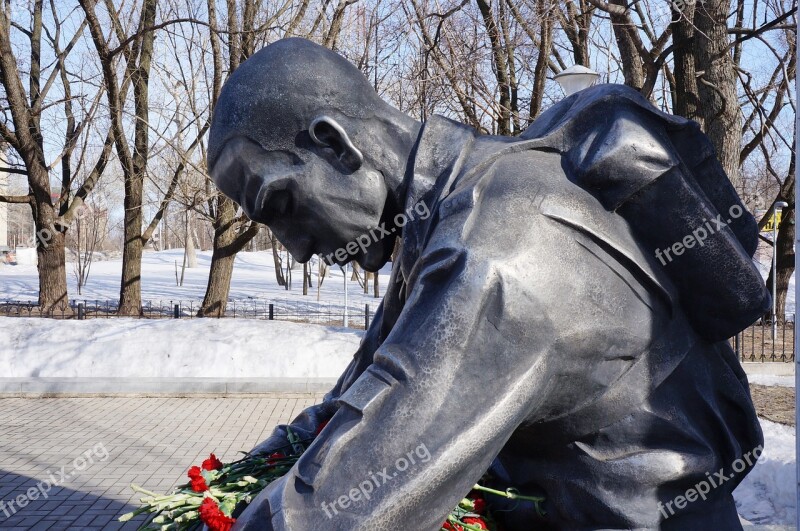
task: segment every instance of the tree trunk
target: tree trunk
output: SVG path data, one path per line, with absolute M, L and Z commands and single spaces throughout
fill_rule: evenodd
M 795 210 L 793 206 L 789 206 L 783 212 L 782 221 L 778 230 L 776 263 L 777 267 L 776 290 L 776 319 L 779 324 L 785 320 L 786 306 L 786 300 L 790 279 L 794 271 L 794 262 L 795 258 L 793 246 L 795 234 Z M 768 290 L 772 291 L 772 270 L 767 280 Z
M 493 55 L 494 71 L 497 82 L 497 89 L 499 93 L 499 110 L 496 121 L 498 135 L 507 136 L 511 134 L 511 98 L 507 59 L 504 53 L 504 47 L 501 41 L 501 35 L 494 17 L 490 3 L 486 0 L 475 0 L 481 14 L 487 34 L 491 43 Z
M 609 14 L 615 38 L 620 55 L 625 85 L 641 91 L 645 81 L 644 77 L 643 60 L 637 47 L 638 29 L 632 20 L 628 6 L 628 0 L 610 0 L 609 5 L 624 8 L 621 10 L 611 9 Z M 644 95 L 649 98 L 649 94 Z
M 552 46 L 553 30 L 553 17 L 550 11 L 553 6 L 549 0 L 537 0 L 536 5 L 536 12 L 540 26 L 538 54 L 534 72 L 534 78 L 530 103 L 528 124 L 532 123 L 541 111 L 544 97 L 545 86 L 549 59 Z M 511 4 L 512 10 L 515 8 Z
M 790 164 L 789 171 L 777 199 L 786 201 L 789 206 L 783 209 L 783 213 L 777 233 L 776 262 L 777 273 L 776 282 L 776 320 L 779 324 L 785 320 L 786 306 L 786 298 L 789 287 L 789 282 L 794 270 L 795 252 L 794 248 L 795 234 L 795 159 L 793 155 Z M 766 282 L 767 289 L 772 293 L 773 272 L 772 267 Z
M 286 280 L 283 273 L 282 264 L 278 249 L 278 242 L 274 235 L 270 231 L 270 241 L 272 250 L 276 279 L 278 286 L 286 286 Z
M 672 87 L 673 110 L 675 114 L 698 122 L 703 127 L 703 117 L 699 109 L 700 104 L 698 94 L 696 72 L 695 57 L 692 49 L 695 37 L 695 29 L 693 23 L 696 3 L 686 3 L 682 13 L 673 7 L 671 24 L 672 28 L 674 52 L 674 74 L 675 82 Z
M 700 111 L 703 115 L 705 123 L 705 131 L 711 140 L 721 163 L 735 189 L 741 193 L 742 187 L 739 169 L 742 140 L 740 106 L 738 99 L 736 74 L 729 47 L 727 19 L 731 4 L 730 0 L 707 0 L 702 8 L 696 10 L 694 20 L 697 30 L 693 48 L 695 52 L 697 72 L 702 74 L 698 77 L 698 94 L 701 102 Z
M 122 267 L 122 275 L 119 308 L 119 315 L 137 316 L 141 314 L 141 264 L 143 245 L 141 236 L 143 223 L 142 206 L 142 196 L 143 180 L 134 177 L 125 179 L 124 216 L 124 241 Z
M 35 215 L 35 222 L 37 254 L 37 267 L 39 278 L 39 304 L 41 311 L 45 313 L 69 311 L 69 306 L 66 277 L 65 254 L 65 234 L 55 222 L 56 218 L 55 208 L 50 204 L 49 195 L 46 199 L 35 193 L 36 198 Z
M 225 313 L 230 290 L 230 286 L 236 254 L 258 233 L 259 227 L 254 223 L 244 232 L 237 235 L 237 225 L 235 221 L 236 206 L 229 198 L 219 195 L 217 216 L 214 221 L 214 248 L 205 297 L 197 314 L 198 317 L 222 317 Z
M 187 258 L 186 263 L 186 268 L 197 268 L 197 256 L 194 238 L 195 238 L 193 222 L 193 217 L 190 210 L 186 210 L 186 229 L 185 250 L 185 254 Z

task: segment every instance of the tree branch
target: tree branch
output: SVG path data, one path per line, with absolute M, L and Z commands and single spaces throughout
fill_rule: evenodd
M 32 204 L 33 200 L 33 196 L 31 194 L 18 196 L 10 195 L 6 195 L 0 194 L 0 203 L 23 204 Z
M 28 173 L 27 169 L 22 168 L 4 167 L 0 167 L 0 173 L 9 173 L 14 174 L 27 175 Z
M 599 0 L 588 0 L 588 2 L 598 8 L 607 13 L 615 15 L 624 15 L 628 12 L 628 8 L 622 6 L 606 3 Z

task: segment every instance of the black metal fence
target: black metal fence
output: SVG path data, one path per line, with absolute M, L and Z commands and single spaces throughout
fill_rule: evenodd
M 292 321 L 337 326 L 345 325 L 344 304 L 340 302 L 321 301 L 297 299 L 284 299 L 262 300 L 229 300 L 224 315 L 218 317 Z M 19 317 L 39 317 L 59 319 L 88 319 L 121 317 L 117 312 L 118 300 L 72 300 L 68 307 L 44 313 L 35 301 L 0 301 L 0 316 Z M 200 306 L 198 301 L 164 300 L 148 300 L 143 302 L 139 318 L 154 319 L 170 318 L 191 319 L 196 317 Z M 347 304 L 347 327 L 366 330 L 372 318 L 371 304 L 358 305 Z
M 280 320 L 338 326 L 344 326 L 344 305 L 342 301 L 336 302 L 301 299 L 277 299 L 229 300 L 224 317 L 253 319 Z M 795 349 L 794 318 L 793 314 L 784 322 L 777 324 L 774 329 L 771 323 L 760 320 L 729 340 L 731 346 L 742 361 L 769 362 L 793 362 Z M 23 317 L 43 317 L 59 319 L 88 319 L 117 317 L 118 300 L 72 300 L 68 308 L 45 313 L 32 301 L 0 301 L 0 316 Z M 163 300 L 148 300 L 143 302 L 140 318 L 154 319 L 165 318 L 191 319 L 196 317 L 199 307 L 199 301 Z M 359 306 L 348 304 L 348 328 L 367 329 L 372 318 L 372 311 L 369 304 Z
M 729 340 L 732 347 L 742 361 L 767 362 L 795 362 L 795 340 L 795 322 L 794 315 L 788 316 L 786 321 L 777 323 L 774 327 L 771 322 L 760 320 Z

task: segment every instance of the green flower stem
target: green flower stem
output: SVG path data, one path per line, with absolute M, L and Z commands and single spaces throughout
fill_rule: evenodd
M 477 490 L 501 496 L 510 499 L 528 500 L 537 503 L 541 503 L 545 501 L 544 497 L 527 496 L 519 494 L 513 489 L 508 489 L 505 491 L 501 491 L 493 489 L 476 484 L 473 486 L 473 490 Z
M 128 521 L 137 516 L 144 513 L 149 512 L 153 512 L 151 506 L 144 506 L 131 512 L 125 514 L 119 517 L 119 521 L 124 522 Z
M 142 488 L 137 485 L 133 484 L 131 484 L 131 488 L 136 492 L 142 493 L 152 497 L 158 497 L 161 496 L 157 494 Z
M 457 525 L 469 531 L 485 531 L 483 528 L 469 524 L 463 522 L 457 518 L 449 515 L 447 520 L 452 523 Z
M 493 489 L 476 484 L 473 488 L 475 490 L 481 491 L 507 498 L 507 499 L 518 500 L 525 500 L 533 502 L 537 514 L 542 517 L 546 515 L 546 511 L 540 505 L 545 501 L 545 497 L 528 496 L 522 495 L 517 492 L 516 489 L 511 488 L 501 491 Z
M 186 523 L 194 521 L 199 517 L 199 513 L 196 511 L 190 511 L 180 515 L 173 520 L 177 523 L 181 523 L 186 522 Z

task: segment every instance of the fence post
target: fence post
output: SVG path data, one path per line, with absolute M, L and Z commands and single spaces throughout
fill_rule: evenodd
M 268 319 L 270 320 L 274 320 L 274 306 L 271 302 L 269 305 L 268 315 Z
M 180 304 L 175 304 L 174 307 L 174 317 L 175 319 L 179 319 L 180 317 Z
M 369 327 L 370 321 L 370 307 L 368 303 L 366 303 L 365 306 L 365 329 L 366 331 Z
M 84 303 L 78 303 L 77 307 L 78 311 L 78 320 L 85 320 Z

